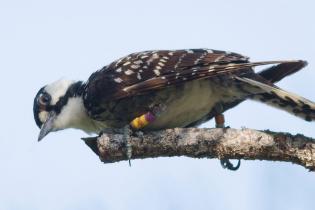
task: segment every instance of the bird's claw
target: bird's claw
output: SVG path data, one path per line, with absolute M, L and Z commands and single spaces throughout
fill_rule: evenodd
M 234 171 L 238 170 L 241 164 L 241 160 L 239 158 L 237 165 L 235 166 L 231 163 L 229 159 L 221 159 L 220 162 L 222 167 L 230 170 Z
M 226 132 L 228 128 L 230 128 L 229 126 L 225 126 L 225 122 L 224 115 L 222 114 L 218 114 L 215 116 L 216 128 L 222 128 L 224 133 L 225 132 Z M 231 163 L 229 159 L 221 159 L 220 161 L 221 165 L 223 168 L 235 171 L 236 170 L 240 167 L 241 162 L 239 159 L 237 165 L 235 166 Z
M 123 127 L 123 139 L 126 144 L 126 153 L 129 164 L 130 167 L 131 165 L 132 149 L 130 141 L 130 137 L 132 133 L 132 130 L 131 130 L 129 125 L 127 125 Z
M 123 136 L 123 141 L 125 142 L 126 150 L 126 154 L 129 164 L 130 167 L 131 165 L 132 149 L 130 141 L 130 137 L 133 133 L 133 132 L 128 124 L 122 128 L 104 128 L 99 134 L 99 136 L 102 136 L 104 134 L 122 134 Z M 140 133 L 136 132 L 135 134 L 137 135 L 141 135 Z

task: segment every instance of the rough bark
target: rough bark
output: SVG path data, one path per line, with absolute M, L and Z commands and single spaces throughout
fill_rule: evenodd
M 159 157 L 184 156 L 196 158 L 205 158 L 261 160 L 283 161 L 290 162 L 303 166 L 311 171 L 315 170 L 315 140 L 311 138 L 300 135 L 292 135 L 288 133 L 280 133 L 268 131 L 260 131 L 249 129 L 222 129 L 177 128 L 160 131 L 147 133 L 140 135 L 130 137 L 130 142 L 132 149 L 132 159 L 138 159 Z M 110 163 L 125 160 L 127 160 L 126 151 L 126 144 L 122 134 L 103 134 L 102 136 L 83 139 L 88 146 L 97 154 L 104 163 Z

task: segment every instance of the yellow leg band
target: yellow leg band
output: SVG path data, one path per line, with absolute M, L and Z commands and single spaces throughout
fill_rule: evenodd
M 149 124 L 149 122 L 146 118 L 145 114 L 141 116 L 136 118 L 131 122 L 131 126 L 135 129 L 140 129 L 144 127 Z

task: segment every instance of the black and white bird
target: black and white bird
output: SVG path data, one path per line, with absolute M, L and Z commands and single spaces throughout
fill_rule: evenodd
M 274 83 L 306 66 L 307 62 L 299 60 L 283 61 L 250 62 L 248 58 L 236 53 L 206 49 L 190 49 L 188 50 L 173 50 L 149 51 L 134 53 L 115 61 L 92 74 L 86 82 L 65 80 L 59 80 L 40 89 L 35 98 L 33 110 L 36 123 L 41 130 L 38 140 L 43 139 L 49 132 L 72 128 L 80 129 L 88 133 L 98 133 L 107 128 L 122 128 L 129 125 L 132 129 L 155 130 L 178 127 L 185 127 L 196 126 L 214 117 L 219 116 L 227 110 L 235 106 L 244 100 L 249 99 L 259 101 L 288 112 L 307 121 L 315 120 L 315 104 L 311 101 L 277 87 Z M 258 73 L 252 69 L 258 65 L 273 65 Z

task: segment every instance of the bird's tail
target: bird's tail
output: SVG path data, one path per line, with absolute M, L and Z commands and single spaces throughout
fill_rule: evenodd
M 255 94 L 251 99 L 262 102 L 277 108 L 281 109 L 290 113 L 307 121 L 311 121 L 315 120 L 315 103 L 298 95 L 281 89 L 275 86 L 271 86 L 254 80 L 248 78 L 244 78 L 236 77 L 236 79 L 249 85 L 253 87 L 261 90 L 261 93 Z
M 300 70 L 306 66 L 307 66 L 307 62 L 302 60 L 295 60 L 295 61 L 280 63 L 277 65 L 275 65 L 261 71 L 262 72 L 257 73 L 266 80 L 272 83 L 275 83 L 292 74 Z

